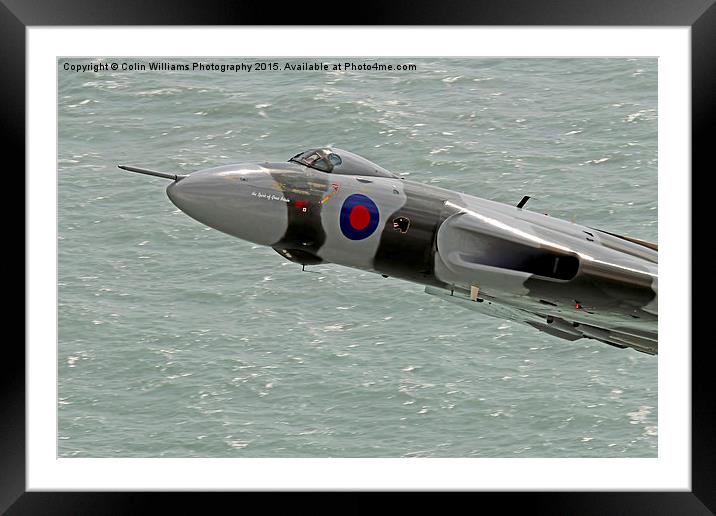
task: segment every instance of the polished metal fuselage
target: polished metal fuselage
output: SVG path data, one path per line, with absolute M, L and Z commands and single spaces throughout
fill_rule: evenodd
M 297 163 L 254 163 L 220 167 L 199 171 L 172 183 L 166 191 L 176 206 L 200 222 L 241 239 L 271 247 L 287 259 L 303 264 L 334 263 L 423 284 L 427 292 L 463 304 L 470 309 L 525 322 L 539 329 L 570 340 L 583 337 L 594 338 L 619 347 L 627 346 L 649 353 L 657 352 L 658 251 L 616 235 L 520 208 L 400 178 L 347 175 L 322 172 Z M 353 199 L 366 199 L 370 209 L 361 214 L 366 220 L 350 219 L 346 211 Z M 345 232 L 349 223 L 360 229 Z

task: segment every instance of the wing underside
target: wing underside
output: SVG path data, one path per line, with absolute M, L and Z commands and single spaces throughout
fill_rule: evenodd
M 501 302 L 497 299 L 486 296 L 479 297 L 473 300 L 468 293 L 457 290 L 447 290 L 434 287 L 426 287 L 425 292 L 474 311 L 494 317 L 523 323 L 548 334 L 569 341 L 575 341 L 581 339 L 593 339 L 618 348 L 631 348 L 637 351 L 653 355 L 658 353 L 658 334 L 647 327 L 640 329 L 632 326 L 620 328 L 618 324 L 612 327 L 607 327 L 587 324 L 526 309 Z

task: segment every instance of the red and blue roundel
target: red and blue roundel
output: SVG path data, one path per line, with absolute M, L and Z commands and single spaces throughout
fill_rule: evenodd
M 364 195 L 360 194 L 353 194 L 346 198 L 342 206 L 340 214 L 340 227 L 343 234 L 348 238 L 352 240 L 361 240 L 370 236 L 378 226 L 379 222 L 379 212 L 377 206 L 371 199 Z

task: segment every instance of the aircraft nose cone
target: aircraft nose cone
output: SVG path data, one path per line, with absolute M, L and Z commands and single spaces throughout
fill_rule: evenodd
M 166 191 L 169 198 L 177 207 L 190 216 L 200 221 L 213 226 L 212 222 L 215 217 L 215 207 L 218 195 L 225 191 L 227 185 L 215 174 L 201 171 L 193 173 L 186 177 L 169 185 Z
M 175 181 L 169 185 L 166 189 L 167 194 L 171 201 L 176 205 L 177 201 L 175 200 L 178 198 L 177 191 L 177 186 L 179 182 L 180 181 Z
M 188 211 L 184 208 L 190 208 L 190 205 L 196 202 L 196 196 L 197 190 L 196 185 L 196 181 L 191 181 L 189 175 L 188 177 L 170 184 L 166 190 L 168 196 L 175 205 L 183 211 Z
M 264 245 L 270 245 L 279 240 L 286 230 L 287 223 L 286 204 L 277 202 L 268 203 L 265 197 L 258 197 L 257 192 L 270 191 L 274 183 L 271 177 L 267 172 L 254 167 L 232 166 L 198 171 L 170 184 L 166 191 L 172 203 L 192 218 L 215 229 L 246 240 Z

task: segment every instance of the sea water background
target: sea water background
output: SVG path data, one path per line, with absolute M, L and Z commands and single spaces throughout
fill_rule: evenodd
M 273 252 L 204 227 L 175 208 L 164 194 L 167 181 L 119 171 L 117 163 L 184 173 L 207 167 L 253 160 L 284 161 L 302 149 L 329 143 L 358 153 L 407 178 L 510 204 L 532 194 L 527 209 L 648 240 L 657 241 L 657 63 L 655 59 L 378 59 L 383 63 L 416 63 L 417 72 L 198 72 L 106 71 L 77 73 L 63 70 L 64 63 L 90 63 L 80 59 L 58 61 L 58 275 L 58 455 L 66 457 L 649 457 L 657 455 L 657 358 L 587 340 L 567 342 L 515 323 L 476 314 L 427 295 L 421 286 L 333 265 L 310 266 L 305 273 Z M 255 63 L 255 59 L 210 60 L 219 63 Z M 118 59 L 103 62 L 148 63 L 143 59 Z M 289 62 L 344 62 L 326 58 Z

